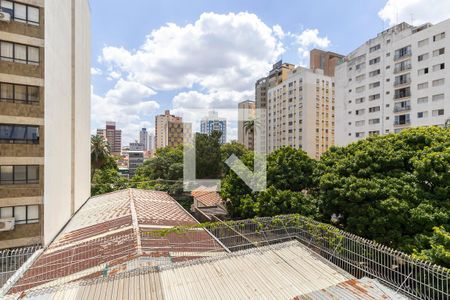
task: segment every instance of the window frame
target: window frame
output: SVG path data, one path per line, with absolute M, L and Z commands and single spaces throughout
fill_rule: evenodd
M 38 86 L 26 85 L 9 83 L 5 82 L 0 82 L 0 102 L 10 102 L 14 103 L 31 104 L 39 104 L 40 100 L 40 87 Z M 26 87 L 26 98 L 25 100 L 19 99 L 16 97 L 16 87 Z M 12 98 L 2 98 L 2 89 L 7 85 L 12 87 Z M 31 93 L 32 95 L 32 89 L 37 89 L 37 100 L 32 100 Z
M 12 57 L 3 56 L 1 52 L 0 53 L 0 61 L 6 61 L 25 64 L 30 65 L 40 65 L 40 47 L 37 47 L 29 45 L 1 40 L 0 41 L 0 49 L 2 44 L 10 44 L 13 46 L 12 51 Z M 26 55 L 25 59 L 19 58 L 16 57 L 16 46 L 24 46 L 26 50 Z M 32 48 L 37 49 L 39 54 L 38 61 L 30 60 L 29 56 L 29 49 L 31 49 Z
M 40 179 L 39 178 L 39 172 L 40 168 L 39 165 L 0 165 L 0 185 L 17 185 L 22 184 L 20 185 L 29 184 L 39 184 Z M 23 166 L 27 167 L 26 168 L 26 179 L 24 180 L 20 180 L 20 181 L 15 179 L 15 168 L 17 167 L 21 167 Z M 2 168 L 5 167 L 12 167 L 12 179 L 10 180 L 6 180 L 2 179 Z M 30 177 L 31 171 L 30 173 L 30 168 L 34 168 L 36 167 L 37 169 L 37 178 L 35 179 L 31 179 Z
M 10 206 L 0 207 L 0 218 L 10 218 L 14 218 L 15 222 L 15 224 L 19 225 L 36 224 L 40 222 L 40 209 L 38 204 L 35 204 L 31 205 L 26 205 Z M 25 208 L 25 219 L 16 220 L 16 216 L 17 212 L 18 208 Z M 31 218 L 30 216 L 30 212 L 32 207 L 36 207 L 37 209 L 37 214 L 38 212 L 37 218 Z M 2 211 L 7 209 L 13 210 L 12 211 L 12 215 L 9 217 L 6 216 L 4 217 Z
M 40 7 L 28 4 L 15 2 L 17 1 L 6 0 L 5 2 L 9 2 L 12 3 L 12 9 L 8 8 L 3 8 L 3 12 L 4 11 L 10 14 L 11 14 L 12 21 L 13 20 L 17 22 L 39 27 L 40 25 L 41 20 L 40 13 Z M 25 19 L 17 17 L 16 16 L 16 5 L 19 6 L 24 6 L 25 8 Z M 30 19 L 30 9 L 36 9 L 38 13 L 37 14 L 38 19 L 37 22 Z M 4 0 L 0 0 L 0 5 L 3 1 Z

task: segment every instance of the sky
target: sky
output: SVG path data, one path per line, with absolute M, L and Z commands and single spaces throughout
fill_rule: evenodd
M 418 25 L 427 22 L 436 23 L 450 17 L 449 0 L 317 0 L 313 1 L 299 0 L 131 0 L 124 1 L 110 0 L 90 0 L 92 29 L 92 74 L 91 124 L 92 132 L 104 127 L 105 121 L 115 121 L 123 133 L 123 146 L 139 138 L 139 129 L 145 127 L 153 133 L 155 116 L 169 109 L 174 113 L 181 114 L 188 109 L 222 109 L 237 108 L 238 103 L 247 99 L 254 100 L 254 82 L 265 75 L 279 59 L 296 65 L 309 66 L 309 49 L 318 48 L 346 55 L 381 31 L 402 21 Z M 228 139 L 236 139 L 236 127 L 230 124 Z

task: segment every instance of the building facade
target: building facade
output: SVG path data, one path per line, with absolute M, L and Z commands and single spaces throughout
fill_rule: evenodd
M 149 135 L 146 128 L 142 128 L 140 132 L 139 139 L 139 141 L 142 145 L 143 143 L 144 149 L 142 150 L 146 151 L 149 150 Z
M 327 76 L 334 76 L 336 64 L 344 58 L 344 56 L 333 52 L 316 49 L 312 49 L 310 52 L 310 69 L 314 70 L 319 69 L 323 70 L 323 74 Z
M 436 125 L 442 127 L 450 116 L 450 58 L 449 51 L 450 19 L 434 25 L 426 24 L 416 27 L 403 22 L 380 33 L 374 38 L 368 41 L 347 56 L 336 68 L 336 124 L 339 130 L 336 134 L 336 143 L 341 146 L 371 135 L 381 135 L 395 133 L 410 127 Z
M 247 149 L 254 150 L 254 135 L 255 127 L 259 125 L 255 123 L 256 114 L 255 107 L 256 109 L 255 101 L 248 100 L 238 103 L 238 142 L 245 146 Z M 248 128 L 246 125 L 246 121 L 253 121 L 254 125 L 253 128 Z
M 0 33 L 0 248 L 9 248 L 37 244 L 48 244 L 56 235 L 74 213 L 90 197 L 90 12 L 87 0 L 26 0 L 14 1 L 0 0 Z
M 107 121 L 105 129 L 97 129 L 97 134 L 98 136 L 102 136 L 108 143 L 110 147 L 111 154 L 118 156 L 122 155 L 121 154 L 122 149 L 122 134 L 121 130 L 116 128 L 116 124 L 115 122 Z
M 128 150 L 128 170 L 129 178 L 133 177 L 135 174 L 135 172 L 138 167 L 143 165 L 144 161 L 144 151 L 140 150 L 131 150 L 131 147 L 129 152 Z
M 219 118 L 218 113 L 213 111 L 211 111 L 207 117 L 205 117 L 201 120 L 200 127 L 200 132 L 204 134 L 210 134 L 214 131 L 218 131 L 222 133 L 220 140 L 221 145 L 226 143 L 227 127 L 227 123 L 226 119 L 222 118 Z
M 155 117 L 155 149 L 171 146 L 169 147 L 175 147 L 184 143 L 184 138 L 191 138 L 192 131 L 191 124 L 183 123 L 182 118 L 174 115 L 171 115 L 169 110 L 166 110 L 163 115 L 159 115 Z
M 298 67 L 289 73 L 286 79 L 274 87 L 269 89 L 267 95 L 267 150 L 271 152 L 285 146 L 290 146 L 295 148 L 302 149 L 310 156 L 314 158 L 319 158 L 321 154 L 334 144 L 334 134 L 335 130 L 334 117 L 335 92 L 334 83 L 334 78 L 323 74 L 323 70 L 318 69 L 314 70 Z

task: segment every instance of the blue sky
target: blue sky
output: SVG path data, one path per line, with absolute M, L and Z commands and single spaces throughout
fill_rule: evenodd
M 439 21 L 447 17 L 449 9 L 447 0 L 360 0 L 338 1 L 330 0 L 302 1 L 296 0 L 280 1 L 258 0 L 132 0 L 125 1 L 106 0 L 91 0 L 92 28 L 92 128 L 102 127 L 106 120 L 117 121 L 124 132 L 124 144 L 138 137 L 139 127 L 148 127 L 152 131 L 154 124 L 154 116 L 169 108 L 181 113 L 184 108 L 232 108 L 240 101 L 253 98 L 253 86 L 256 79 L 264 75 L 278 59 L 298 65 L 308 65 L 307 52 L 313 48 L 322 48 L 346 55 L 382 30 L 399 21 L 413 21 L 415 25 L 424 21 Z M 229 130 L 231 138 L 236 130 Z

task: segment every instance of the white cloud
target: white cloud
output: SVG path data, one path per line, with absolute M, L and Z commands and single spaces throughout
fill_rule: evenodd
M 95 76 L 96 75 L 102 75 L 103 73 L 101 69 L 97 68 L 91 67 L 91 75 Z
M 450 4 L 448 0 L 388 0 L 384 7 L 380 10 L 378 14 L 380 18 L 391 26 L 404 21 L 410 23 L 412 19 L 415 26 L 428 22 L 437 23 L 450 17 Z
M 109 90 L 104 96 L 100 96 L 94 93 L 93 87 L 91 94 L 92 117 L 92 121 L 93 130 L 104 127 L 106 121 L 116 121 L 119 128 L 123 130 L 123 145 L 137 138 L 140 128 L 145 127 L 150 127 L 149 116 L 154 115 L 160 106 L 156 101 L 147 99 L 156 93 L 147 87 L 139 83 L 127 81 L 121 79 L 116 84 L 113 89 Z
M 274 33 L 278 38 L 283 39 L 285 36 L 285 34 L 281 26 L 277 24 L 273 26 L 272 29 Z
M 318 29 L 307 29 L 294 36 L 295 42 L 298 46 L 298 52 L 300 60 L 300 65 L 305 66 L 308 64 L 309 55 L 310 50 L 314 48 L 318 48 L 325 49 L 329 47 L 331 43 L 327 36 L 323 36 L 321 37 Z
M 282 32 L 281 26 L 277 26 L 272 29 L 260 20 L 256 15 L 248 13 L 228 14 L 203 13 L 196 22 L 182 26 L 171 23 L 152 31 L 147 37 L 143 45 L 136 51 L 128 50 L 122 47 L 105 47 L 99 60 L 126 74 L 128 79 L 141 82 L 156 90 L 171 90 L 181 88 L 191 88 L 196 85 L 208 90 L 246 90 L 254 84 L 255 80 L 266 73 L 284 50 L 279 37 Z

